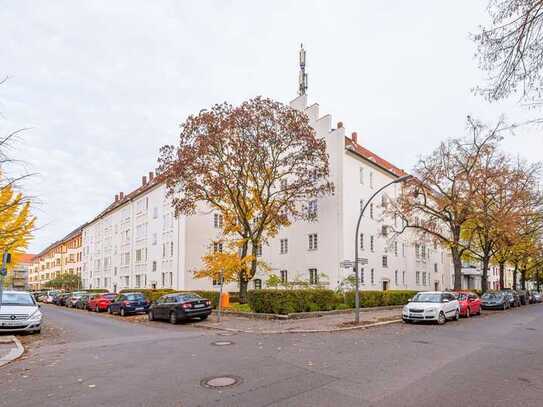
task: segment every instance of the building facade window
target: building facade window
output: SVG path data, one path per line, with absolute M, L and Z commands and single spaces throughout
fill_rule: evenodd
M 405 287 L 406 283 L 406 272 L 404 271 L 402 271 L 402 283 Z
M 394 254 L 396 258 L 398 255 L 398 243 L 396 240 L 394 243 Z
M 213 249 L 214 253 L 221 252 L 223 251 L 223 243 L 221 242 L 214 242 L 213 245 Z
M 281 283 L 283 284 L 287 284 L 288 282 L 288 271 L 286 270 L 282 270 L 280 271 Z
M 387 268 L 388 266 L 388 257 L 386 256 L 382 256 L 382 267 Z
M 158 262 L 154 261 L 152 263 L 152 271 L 155 272 L 157 271 L 157 263 Z
M 359 246 L 360 250 L 364 250 L 364 234 L 362 233 L 360 233 L 359 240 Z
M 420 285 L 420 272 L 417 271 L 416 274 L 416 285 Z
M 370 188 L 373 188 L 374 186 L 374 181 L 373 183 L 374 179 L 373 180 L 374 176 L 373 172 L 370 172 L 369 175 L 369 180 Z
M 395 270 L 394 275 L 395 286 L 398 286 L 399 281 L 398 276 L 399 278 L 398 271 L 399 270 Z
M 434 263 L 434 272 L 437 273 L 438 271 L 438 264 L 436 263 Z
M 364 171 L 363 167 L 360 167 L 359 170 L 359 181 L 362 186 L 364 183 Z
M 374 237 L 372 234 L 370 237 L 370 251 L 373 252 L 374 252 Z
M 214 216 L 214 228 L 222 228 L 223 226 L 223 215 L 221 214 L 215 213 Z
M 308 235 L 308 245 L 309 250 L 317 250 L 318 246 L 318 237 L 316 233 L 314 233 Z
M 361 268 L 360 271 L 360 283 L 363 284 L 364 284 L 364 268 Z
M 318 205 L 317 200 L 310 200 L 308 204 L 308 216 L 312 218 L 317 217 L 318 215 Z
M 318 273 L 316 268 L 310 268 L 309 271 L 309 284 L 314 285 L 318 284 Z
M 258 289 L 256 290 L 262 289 L 262 280 L 260 279 L 255 279 L 254 282 L 254 289 Z
M 287 254 L 288 252 L 288 239 L 280 239 L 280 254 Z
M 422 285 L 424 286 L 428 285 L 427 284 L 426 272 L 423 272 L 422 275 Z
M 373 210 L 374 208 L 373 203 L 370 203 L 370 218 L 373 219 L 374 217 L 374 210 Z
M 375 281 L 375 275 L 373 267 L 370 272 L 370 276 L 371 284 L 374 285 Z

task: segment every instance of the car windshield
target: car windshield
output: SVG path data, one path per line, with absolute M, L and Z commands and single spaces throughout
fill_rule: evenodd
M 468 299 L 468 295 L 464 293 L 457 293 L 456 295 L 458 300 L 460 301 L 464 301 Z
M 487 293 L 483 294 L 482 298 L 486 300 L 496 300 L 502 297 L 502 294 L 498 293 Z
M 419 293 L 417 294 L 416 294 L 412 301 L 415 302 L 421 302 L 440 303 L 441 301 L 441 294 L 435 293 Z
M 27 293 L 4 293 L 1 300 L 1 305 L 27 306 L 35 306 L 35 302 L 31 295 Z
M 128 294 L 127 296 L 126 294 L 126 299 L 130 301 L 139 301 L 144 299 L 144 296 L 141 294 Z
M 194 300 L 200 300 L 203 298 L 196 294 L 188 293 L 190 294 L 186 294 L 177 296 L 177 302 L 182 302 Z
M 112 299 L 116 297 L 116 294 L 105 294 L 103 295 L 102 296 L 102 297 L 108 299 Z

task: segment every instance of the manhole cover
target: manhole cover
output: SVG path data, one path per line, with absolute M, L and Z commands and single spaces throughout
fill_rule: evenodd
M 221 376 L 217 377 L 213 377 L 204 379 L 200 382 L 203 387 L 215 389 L 222 389 L 232 387 L 241 383 L 241 378 L 234 376 Z
M 423 344 L 427 345 L 431 343 L 430 342 L 422 340 L 417 340 L 413 341 L 414 343 Z
M 535 331 L 536 331 L 536 328 L 526 328 L 526 330 Z
M 210 343 L 214 346 L 226 346 L 234 344 L 235 343 L 231 341 L 227 341 L 225 340 L 223 341 L 217 341 Z

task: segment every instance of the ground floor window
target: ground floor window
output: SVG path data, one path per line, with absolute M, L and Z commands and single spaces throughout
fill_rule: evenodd
M 286 270 L 281 270 L 280 272 L 281 280 L 282 284 L 287 284 L 288 282 L 288 271 Z
M 420 272 L 417 271 L 416 274 L 416 285 L 420 285 Z
M 262 280 L 260 279 L 255 279 L 254 282 L 254 288 L 257 289 L 257 290 L 262 288 Z
M 317 269 L 315 268 L 310 268 L 309 271 L 309 283 L 313 285 L 318 284 L 318 278 Z
M 371 269 L 370 274 L 371 284 L 373 285 L 375 282 L 375 276 L 374 269 Z

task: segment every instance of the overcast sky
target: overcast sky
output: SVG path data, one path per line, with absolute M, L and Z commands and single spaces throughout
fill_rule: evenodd
M 128 192 L 139 185 L 142 175 L 155 168 L 159 146 L 175 142 L 179 125 L 189 114 L 221 101 L 236 103 L 261 94 L 287 103 L 296 96 L 298 75 L 297 54 L 301 41 L 306 48 L 310 103 L 319 102 L 322 114 L 331 113 L 333 123 L 343 121 L 348 132 L 357 131 L 361 143 L 403 169 L 410 170 L 419 156 L 432 150 L 443 138 L 462 136 L 467 113 L 493 124 L 503 112 L 511 120 L 527 115 L 510 102 L 489 105 L 469 91 L 482 77 L 473 58 L 474 48 L 468 34 L 487 21 L 486 1 L 466 0 L 450 2 L 424 1 L 240 1 L 78 1 L 70 0 L 24 1 L 3 2 L 0 11 L 2 34 L 0 74 L 10 78 L 0 89 L 0 130 L 3 134 L 21 127 L 30 127 L 12 153 L 27 162 L 31 170 L 40 174 L 24 186 L 41 200 L 35 211 L 41 225 L 29 250 L 36 252 L 91 218 L 110 203 L 118 191 Z M 539 129 L 508 136 L 503 147 L 533 162 L 540 158 L 543 141 Z

